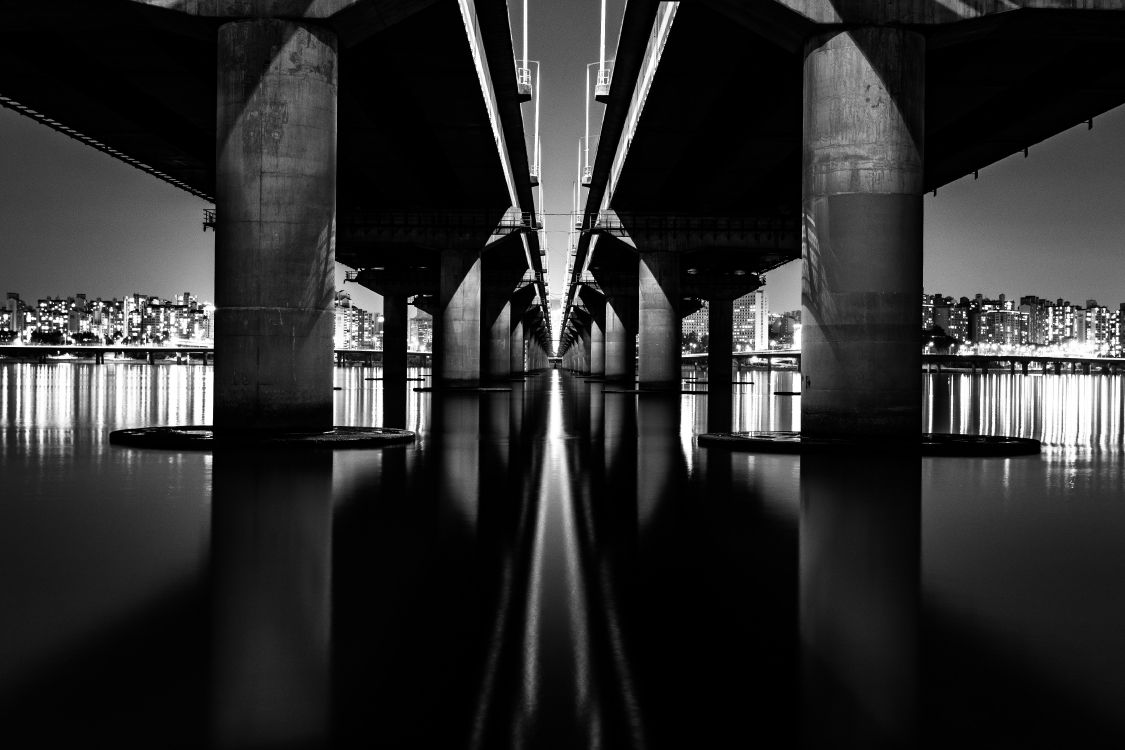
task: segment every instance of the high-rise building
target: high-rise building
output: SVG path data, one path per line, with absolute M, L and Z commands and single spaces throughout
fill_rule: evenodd
M 708 335 L 709 307 L 707 302 L 703 301 L 700 309 L 682 318 L 682 345 L 685 352 L 693 350 L 692 346 L 694 343 L 694 351 L 705 351 L 706 336 Z
M 735 300 L 733 304 L 733 341 L 735 350 L 763 351 L 769 349 L 769 316 L 768 293 L 763 289 L 759 289 Z

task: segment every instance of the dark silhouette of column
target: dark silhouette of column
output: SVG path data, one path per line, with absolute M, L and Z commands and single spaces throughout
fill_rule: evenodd
M 313 430 L 330 428 L 333 417 L 334 248 L 333 229 L 335 205 L 337 43 L 333 32 L 307 25 L 272 18 L 229 22 L 219 28 L 216 191 L 216 351 L 214 425 L 224 429 L 269 430 Z
M 716 300 L 709 301 L 708 316 L 708 376 L 707 397 L 708 407 L 707 428 L 708 432 L 727 432 L 731 430 L 732 420 L 732 361 L 733 339 L 733 301 L 728 299 Z
M 383 425 L 393 427 L 406 427 L 406 412 L 408 361 L 408 303 L 405 295 L 384 294 L 383 363 L 383 388 L 384 408 Z

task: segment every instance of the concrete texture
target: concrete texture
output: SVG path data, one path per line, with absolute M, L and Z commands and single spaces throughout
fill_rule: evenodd
M 434 386 L 479 384 L 481 372 L 480 328 L 481 324 L 481 260 L 479 251 L 442 250 L 441 255 L 440 287 L 437 313 L 434 317 Z
M 680 262 L 676 252 L 648 252 L 641 250 L 639 264 L 639 316 L 638 387 L 642 389 L 663 390 L 680 389 L 680 343 L 682 326 L 678 310 L 679 302 Z
M 334 256 L 333 237 L 336 165 L 337 44 L 331 32 L 280 20 L 252 20 L 227 23 L 219 29 L 217 184 L 215 371 L 214 423 L 220 429 L 296 431 L 331 428 L 333 404 Z
M 917 332 L 917 302 L 922 283 L 922 207 L 925 38 L 915 32 L 889 28 L 867 28 L 813 38 L 805 63 L 804 249 L 802 371 L 804 375 L 801 432 L 811 436 L 915 437 L 921 428 L 920 355 Z

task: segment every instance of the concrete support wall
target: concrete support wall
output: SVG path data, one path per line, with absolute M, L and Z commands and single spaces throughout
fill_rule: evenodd
M 438 314 L 434 316 L 434 384 L 439 387 L 443 385 L 471 385 L 479 382 L 481 371 L 480 329 L 481 323 L 481 264 L 480 253 L 457 250 L 442 250 L 438 310 Z
M 827 34 L 809 41 L 804 67 L 803 310 L 803 387 L 801 424 L 804 434 L 826 436 L 917 437 L 921 430 L 921 358 L 917 332 L 917 302 L 922 283 L 922 207 L 925 38 L 902 28 L 879 27 Z
M 408 362 L 408 304 L 406 295 L 392 295 L 388 294 L 383 297 L 384 315 L 383 342 L 383 362 L 384 426 L 405 427 Z
M 337 45 L 333 32 L 283 20 L 257 19 L 225 23 L 218 31 L 218 70 L 216 200 L 217 215 L 215 283 L 216 304 L 214 425 L 226 429 L 302 431 L 331 428 L 333 418 L 334 244 L 336 157 Z
M 525 358 L 525 350 L 524 329 L 522 320 L 517 320 L 511 330 L 509 348 L 509 368 L 511 375 L 517 375 L 522 374 L 526 371 Z
M 729 300 L 710 300 L 708 314 L 708 415 L 707 428 L 709 432 L 729 432 L 732 424 L 732 362 L 733 340 L 733 301 Z
M 638 387 L 642 389 L 678 390 L 680 383 L 680 357 L 681 323 L 679 315 L 679 285 L 680 269 L 679 256 L 673 252 L 649 252 L 641 251 L 639 263 L 639 316 Z
M 618 295 L 607 302 L 605 316 L 606 323 L 605 334 L 605 378 L 632 383 L 635 375 L 636 343 L 636 298 Z

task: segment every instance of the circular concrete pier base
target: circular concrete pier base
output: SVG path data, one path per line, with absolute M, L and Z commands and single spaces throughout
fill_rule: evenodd
M 218 432 L 210 425 L 193 426 L 189 425 L 124 429 L 111 432 L 109 438 L 111 444 L 133 447 L 172 450 L 211 450 L 216 448 L 325 450 L 375 448 L 412 443 L 416 433 L 402 429 L 379 427 L 337 427 L 325 432 L 292 433 L 270 432 L 254 433 L 243 431 Z
M 915 448 L 900 441 L 889 442 L 855 439 L 814 438 L 803 436 L 798 432 L 776 431 L 708 433 L 697 436 L 699 445 L 736 451 L 789 454 L 862 452 L 873 455 L 914 453 Z M 923 433 L 917 448 L 921 456 L 1002 457 L 1039 454 L 1042 445 L 1038 440 L 1014 437 Z

